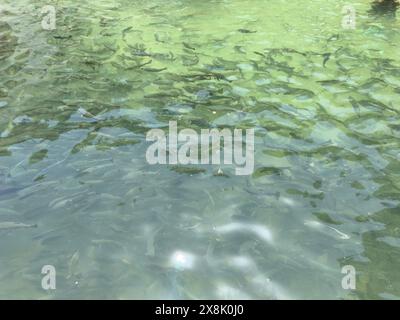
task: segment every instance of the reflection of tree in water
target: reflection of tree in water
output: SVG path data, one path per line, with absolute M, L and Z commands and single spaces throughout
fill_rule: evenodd
M 385 15 L 391 17 L 395 17 L 397 8 L 398 8 L 400 4 L 398 0 L 377 0 L 373 2 L 370 12 L 373 15 L 378 15 L 376 16 Z

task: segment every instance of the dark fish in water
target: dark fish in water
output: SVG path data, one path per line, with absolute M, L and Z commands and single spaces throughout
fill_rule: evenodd
M 285 53 L 294 53 L 299 54 L 303 56 L 306 56 L 307 54 L 303 52 L 301 52 L 297 50 L 290 48 L 282 48 L 282 52 Z
M 319 83 L 322 85 L 331 85 L 340 84 L 343 82 L 340 80 L 321 80 L 316 82 Z
M 162 68 L 141 68 L 141 70 L 143 70 L 147 72 L 159 72 L 163 71 L 167 69 L 166 67 Z
M 255 33 L 258 31 L 254 31 L 246 29 L 238 29 L 238 32 L 243 33 L 249 34 L 250 33 Z
M 180 76 L 186 81 L 190 81 L 207 80 L 224 80 L 230 82 L 224 75 L 216 73 L 209 73 L 205 74 L 193 74 Z
M 140 68 L 144 66 L 152 63 L 152 60 L 150 60 L 148 61 L 143 63 L 135 67 Z
M 255 51 L 254 52 L 254 53 L 261 56 L 265 58 L 266 56 L 262 53 Z
M 136 68 L 140 68 L 144 66 L 152 63 L 152 60 L 150 60 L 148 61 L 143 63 L 139 65 L 135 66 L 129 69 Z
M 331 54 L 332 53 L 324 53 L 323 56 L 323 67 L 326 67 L 326 64 L 330 58 Z
M 122 33 L 123 37 L 124 37 L 126 33 L 130 32 L 133 28 L 131 25 L 130 27 L 128 27 L 123 30 L 122 29 Z
M 63 36 L 61 35 L 54 35 L 53 38 L 58 39 L 63 39 L 61 40 L 68 39 L 72 38 L 72 35 Z
M 107 37 L 111 37 L 116 35 L 116 33 L 111 33 L 104 30 L 103 29 L 100 33 L 102 36 Z
M 180 92 L 178 91 L 169 91 L 168 93 L 166 92 L 162 92 L 151 94 L 146 95 L 143 97 L 148 98 L 159 99 L 161 98 L 176 97 L 180 96 Z
M 196 49 L 188 44 L 189 43 L 184 42 L 181 44 L 183 44 L 185 48 L 192 50 L 196 50 Z

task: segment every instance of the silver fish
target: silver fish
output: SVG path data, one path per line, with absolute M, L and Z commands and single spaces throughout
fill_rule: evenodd
M 18 229 L 25 228 L 35 228 L 38 226 L 35 224 L 27 224 L 15 222 L 0 222 L 0 230 Z

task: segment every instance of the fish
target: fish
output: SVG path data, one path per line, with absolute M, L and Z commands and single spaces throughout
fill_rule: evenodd
M 142 68 L 144 66 L 152 63 L 152 62 L 151 58 L 150 60 L 145 62 L 141 64 L 131 66 L 127 66 L 123 68 L 126 70 L 129 70 Z M 118 68 L 118 69 L 122 67 L 118 65 L 113 65 Z
M 96 120 L 99 120 L 99 118 L 98 118 L 94 115 L 89 112 L 82 107 L 79 107 L 77 111 L 83 116 L 85 117 L 92 118 Z
M 166 67 L 162 68 L 141 68 L 141 70 L 148 72 L 159 72 L 163 71 L 167 69 Z
M 68 263 L 68 274 L 66 278 L 69 279 L 74 276 L 77 275 L 77 269 L 79 262 L 80 257 L 79 252 L 79 250 L 77 250 L 71 257 Z
M 0 230 L 8 230 L 15 229 L 32 228 L 36 228 L 37 226 L 37 224 L 28 224 L 16 222 L 8 221 L 6 222 L 0 222 Z
M 122 29 L 122 34 L 124 37 L 126 33 L 130 32 L 133 28 L 131 25 L 130 27 L 128 27 L 123 30 Z
M 323 67 L 326 67 L 326 63 L 329 61 L 331 54 L 332 53 L 324 53 L 323 56 Z
M 196 49 L 187 43 L 186 42 L 182 42 L 183 46 L 188 49 L 191 50 L 196 50 Z
M 68 39 L 72 38 L 72 35 L 63 36 L 61 35 L 54 35 L 53 38 L 58 39 L 65 40 L 63 39 Z
M 146 247 L 146 251 L 145 255 L 147 256 L 154 257 L 155 255 L 155 241 L 158 234 L 162 228 L 162 227 L 155 228 L 151 226 L 147 225 L 144 228 L 144 236 Z
M 246 33 L 247 34 L 251 33 L 255 33 L 258 31 L 254 31 L 246 29 L 238 29 L 237 31 L 241 33 Z
M 261 56 L 265 58 L 266 56 L 264 54 L 257 51 L 254 51 L 254 53 Z
M 324 229 L 328 228 L 332 230 L 337 233 L 338 237 L 343 240 L 347 240 L 350 239 L 350 236 L 344 233 L 333 227 L 326 225 L 314 220 L 308 220 L 304 222 L 304 225 L 315 229 L 320 231 L 321 232 L 325 233 Z

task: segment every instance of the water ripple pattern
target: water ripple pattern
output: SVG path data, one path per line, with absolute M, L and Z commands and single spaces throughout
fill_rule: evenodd
M 372 14 L 370 0 L 352 1 L 357 11 L 357 26 L 351 31 L 341 26 L 343 1 L 226 0 L 72 1 L 52 1 L 57 13 L 55 30 L 43 30 L 41 8 L 49 3 L 36 0 L 2 0 L 0 11 L 0 298 L 60 299 L 65 298 L 136 299 L 383 299 L 400 298 L 400 54 L 400 17 Z M 255 130 L 255 170 L 251 176 L 236 176 L 231 166 L 221 167 L 223 174 L 215 174 L 219 166 L 149 165 L 146 161 L 146 133 L 153 128 L 167 129 L 169 121 L 177 121 L 180 129 L 238 128 Z M 41 284 L 43 265 L 55 265 L 57 272 L 57 290 L 43 291 Z M 357 271 L 357 289 L 350 291 L 342 289 L 342 266 L 353 265 Z

